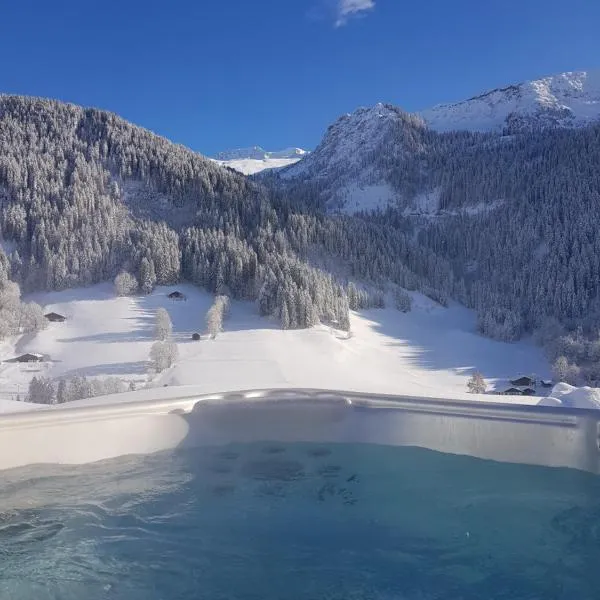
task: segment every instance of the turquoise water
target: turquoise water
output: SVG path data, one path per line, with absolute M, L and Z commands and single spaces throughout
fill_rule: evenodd
M 489 599 L 598 600 L 600 596 L 600 478 L 575 471 L 501 464 L 417 449 L 364 445 L 250 444 L 119 459 L 80 467 L 33 467 L 4 473 L 0 490 L 0 600 L 78 599 L 169 600 L 197 599 L 316 600 Z

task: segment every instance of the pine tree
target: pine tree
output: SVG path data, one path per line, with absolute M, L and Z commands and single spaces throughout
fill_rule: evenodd
M 139 279 L 141 292 L 148 295 L 153 291 L 157 280 L 153 261 L 143 256 L 140 266 L 140 272 Z
M 61 379 L 59 382 L 57 387 L 56 400 L 58 404 L 63 404 L 69 400 L 67 393 L 67 385 L 65 380 Z
M 282 329 L 286 330 L 290 328 L 290 318 L 288 310 L 287 303 L 283 302 L 281 309 L 280 321 L 281 327 Z

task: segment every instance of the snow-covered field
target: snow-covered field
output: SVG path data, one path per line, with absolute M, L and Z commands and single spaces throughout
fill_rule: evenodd
M 214 159 L 211 159 L 219 165 L 229 167 L 246 175 L 252 175 L 265 170 L 274 169 L 280 169 L 296 163 L 309 153 L 305 150 L 293 147 L 274 152 L 269 152 L 258 146 L 247 148 L 239 148 L 219 153 Z
M 297 158 L 276 158 L 254 159 L 250 158 L 227 160 L 214 160 L 218 165 L 229 167 L 245 175 L 252 175 L 266 170 L 283 168 L 296 163 L 300 160 L 301 156 Z
M 48 328 L 38 334 L 4 342 L 0 347 L 0 358 L 4 360 L 26 352 L 48 355 L 45 363 L 0 363 L 0 409 L 9 410 L 17 394 L 25 396 L 29 380 L 36 374 L 54 378 L 74 376 L 115 376 L 135 382 L 136 386 L 193 385 L 200 391 L 208 393 L 256 388 L 289 387 L 325 388 L 366 392 L 534 403 L 540 398 L 510 397 L 493 395 L 477 396 L 466 393 L 466 383 L 474 369 L 481 371 L 489 384 L 504 387 L 506 380 L 523 374 L 547 377 L 550 369 L 539 351 L 528 343 L 505 344 L 481 337 L 476 332 L 473 312 L 456 305 L 446 309 L 418 294 L 413 294 L 414 309 L 406 315 L 394 309 L 369 310 L 351 314 L 352 337 L 321 325 L 310 330 L 282 331 L 274 323 L 257 315 L 256 307 L 252 303 L 233 302 L 223 333 L 214 340 L 191 341 L 192 332 L 205 333 L 205 314 L 214 299 L 208 293 L 189 285 L 176 286 L 187 295 L 187 301 L 171 301 L 166 295 L 176 288 L 159 288 L 150 296 L 116 298 L 108 283 L 88 288 L 32 295 L 33 299 L 43 304 L 46 311 L 55 311 L 68 317 L 64 323 L 50 323 Z M 165 307 L 170 313 L 179 350 L 179 360 L 171 369 L 157 376 L 149 376 L 148 357 L 153 340 L 154 313 L 160 307 Z

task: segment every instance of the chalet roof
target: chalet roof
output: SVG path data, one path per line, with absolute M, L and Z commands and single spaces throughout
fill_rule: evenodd
M 535 395 L 536 391 L 535 388 L 529 387 L 520 387 L 519 389 L 523 395 Z
M 44 357 L 44 355 L 36 353 L 25 353 L 15 357 L 4 362 L 24 362 L 27 360 L 32 360 L 41 361 Z
M 510 381 L 511 384 L 517 386 L 528 386 L 535 383 L 535 379 L 529 376 L 522 376 L 515 379 L 511 380 Z
M 49 312 L 44 315 L 44 317 L 49 318 L 54 317 L 58 317 L 64 319 L 65 319 L 64 315 L 54 312 Z

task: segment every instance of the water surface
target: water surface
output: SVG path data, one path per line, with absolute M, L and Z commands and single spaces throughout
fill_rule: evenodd
M 260 443 L 133 457 L 74 467 L 30 467 L 4 473 L 0 494 L 0 600 L 78 599 L 169 600 L 197 599 L 308 600 L 542 599 L 596 600 L 600 599 L 600 478 L 577 471 L 501 464 L 418 449 L 360 445 L 279 444 Z

